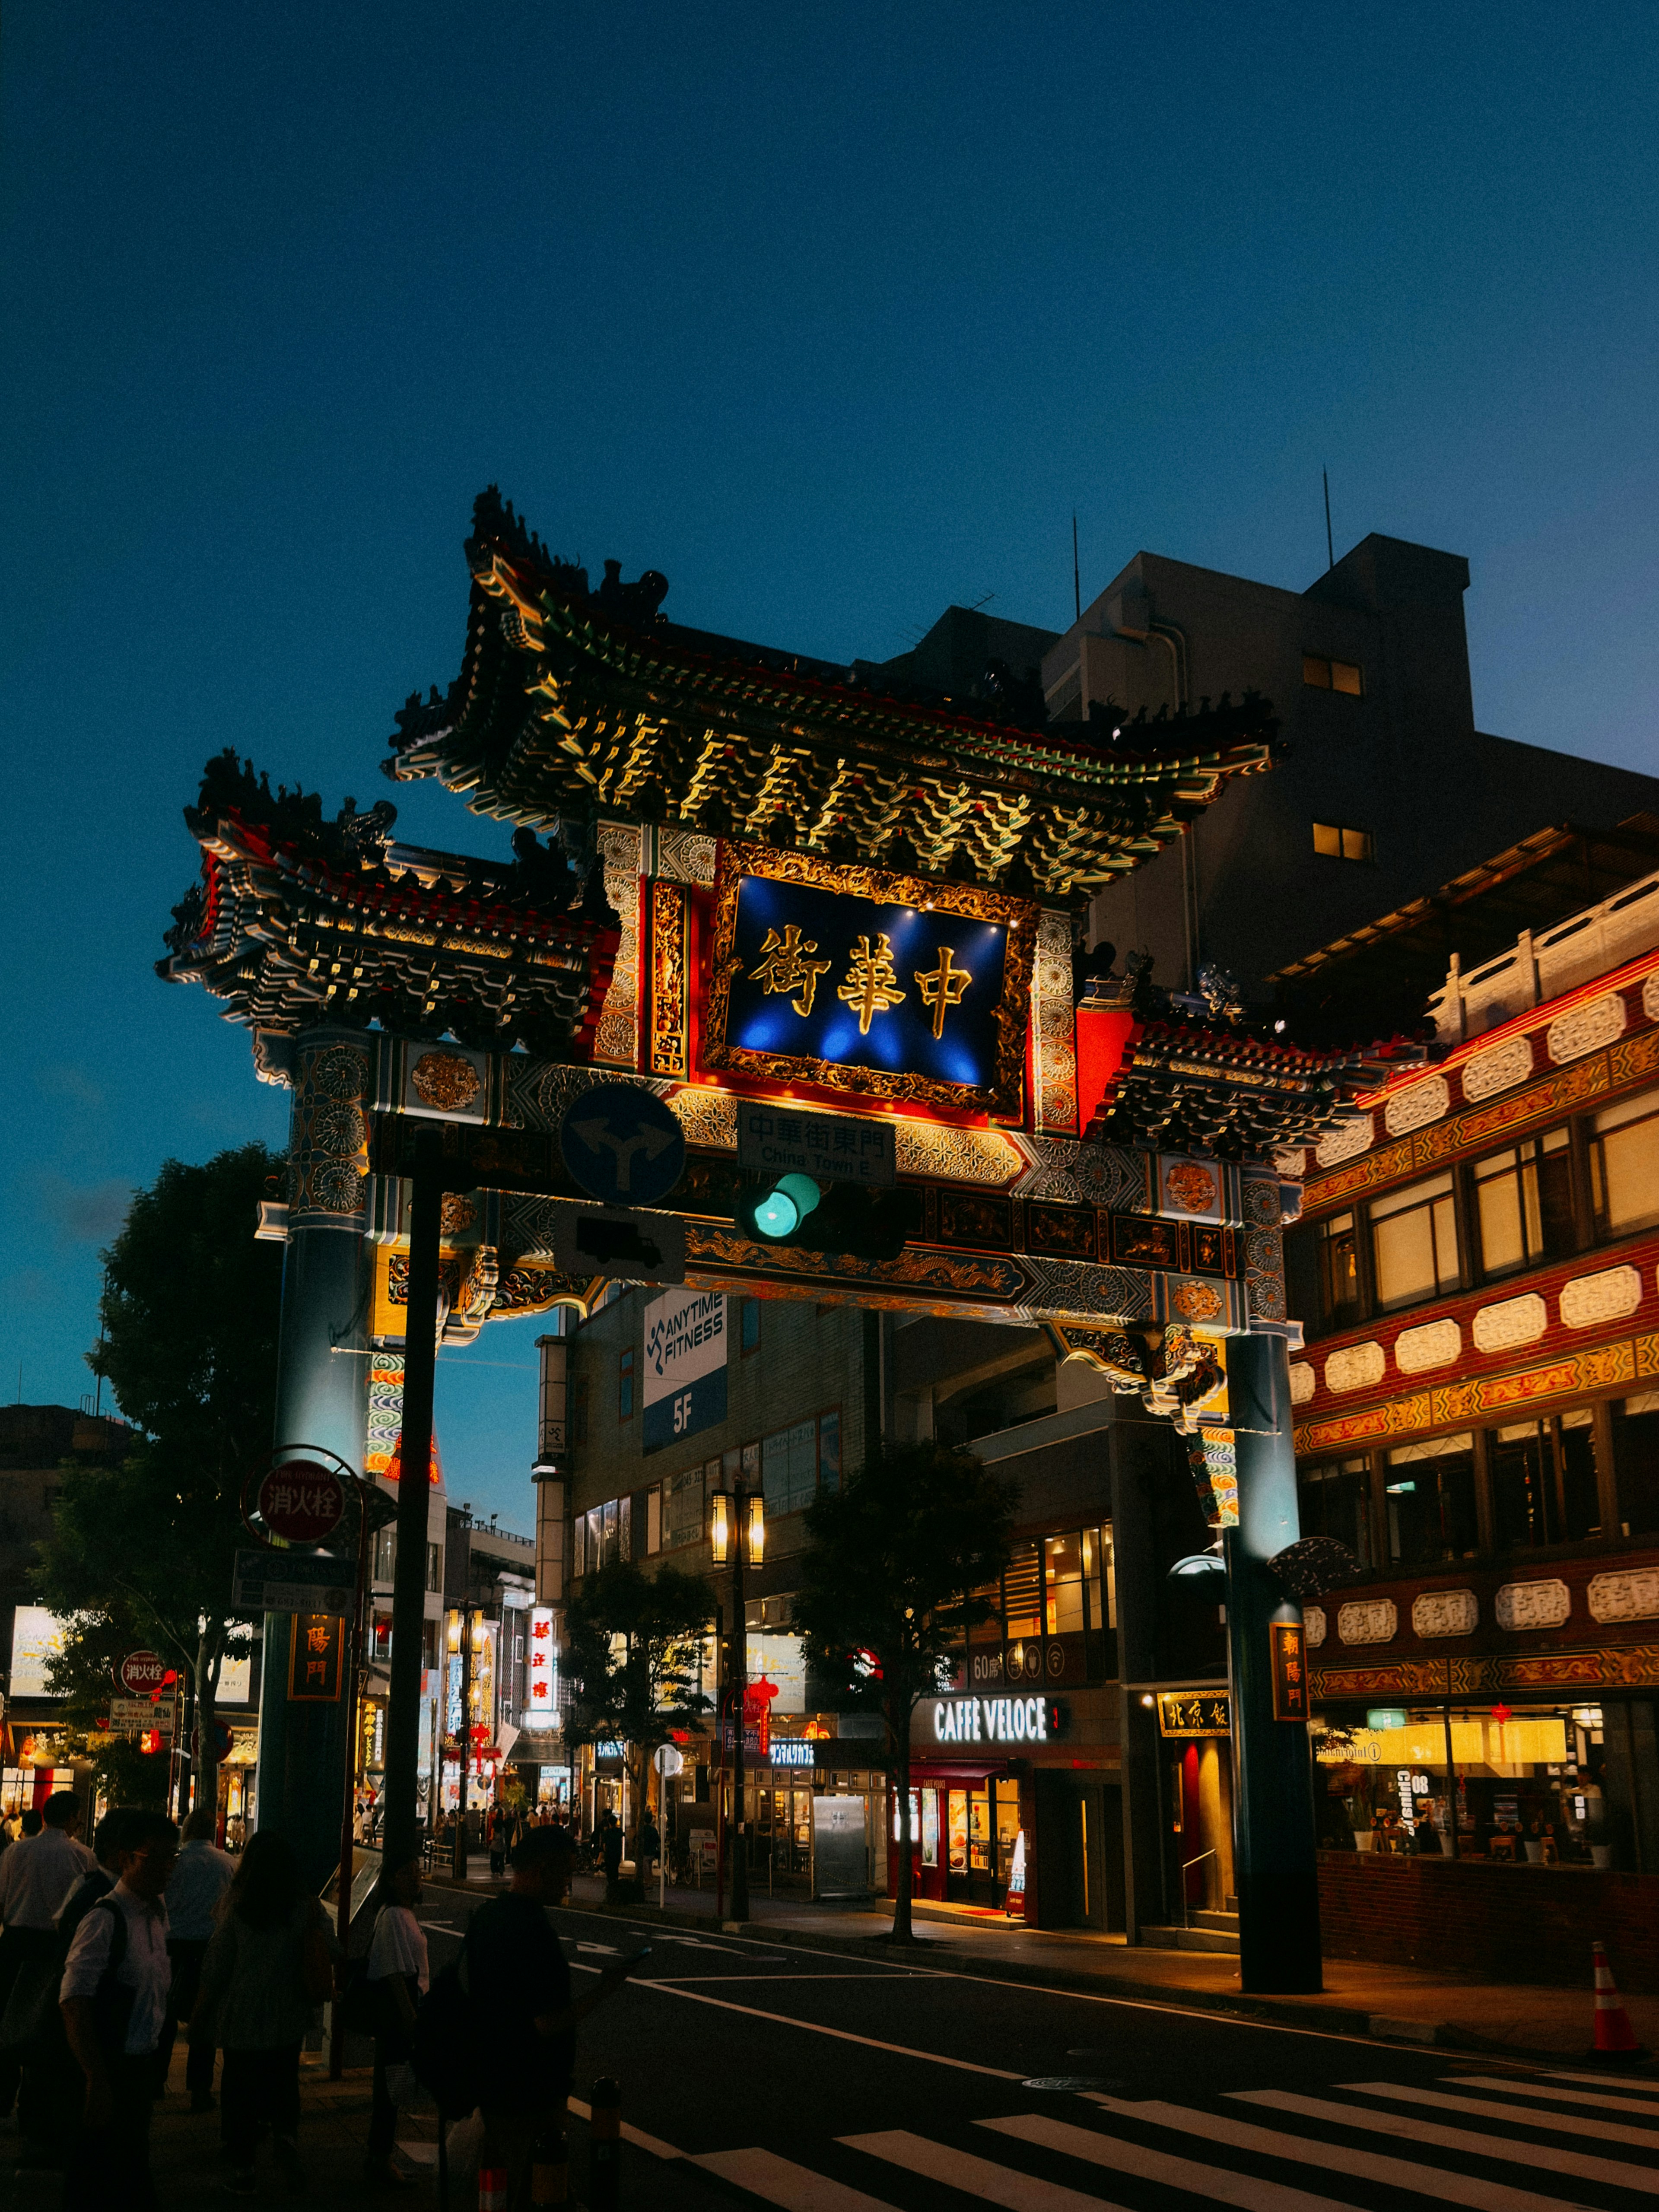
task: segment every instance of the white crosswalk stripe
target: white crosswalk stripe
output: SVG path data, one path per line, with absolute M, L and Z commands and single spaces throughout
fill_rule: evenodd
M 1349 2175 L 1356 2170 L 1352 2149 L 1311 2137 L 1293 2135 L 1195 2109 L 1155 2101 L 1133 2104 L 1097 2096 L 1091 2100 L 1127 2118 L 1189 2133 L 1233 2148 Z M 1520 2190 L 1509 2182 L 1488 2180 L 1368 2151 L 1363 2169 L 1368 2179 L 1475 2209 L 1475 2212 L 1577 2212 L 1567 2201 Z
M 1006 2208 L 1006 2212 L 1123 2212 L 1123 2208 L 1107 2204 L 1105 2200 L 1038 2179 L 904 2130 L 891 2130 L 838 2139 L 847 2147 L 858 2149 L 952 2188 L 964 2196 Z
M 1659 2131 L 1654 2125 L 1632 2126 L 1601 2118 L 1550 2111 L 1529 2100 L 1518 2097 L 1510 2103 L 1424 2088 L 1368 2081 L 1335 2085 L 1345 2090 L 1466 2116 L 1489 2118 L 1589 2138 L 1597 2142 L 1632 2145 L 1659 2154 Z
M 1356 2212 L 1345 2202 L 1147 2148 L 1133 2142 L 1038 2114 L 981 2120 L 978 2125 L 1101 2166 L 1245 2209 L 1245 2212 Z
M 893 2209 L 884 2201 L 802 2166 L 769 2150 L 759 2148 L 696 2156 L 690 2162 L 787 2212 L 893 2212 Z
M 1644 2116 L 1659 2124 L 1659 2105 L 1629 2096 L 1613 2096 L 1600 2092 L 1570 2088 L 1544 2079 L 1492 2075 L 1462 2075 L 1442 2076 L 1443 2081 L 1462 2087 L 1474 2087 L 1522 2098 L 1534 2097 L 1610 2111 L 1634 2118 Z
M 1629 2094 L 1659 2100 L 1659 2081 L 1635 2079 L 1623 2075 L 1574 2071 L 1571 2073 L 1553 2072 L 1548 2078 L 1589 2083 L 1593 2085 L 1620 2088 Z
M 1328 2122 L 1340 2127 L 1390 2135 L 1441 2148 L 1534 2166 L 1611 2185 L 1659 2196 L 1659 2174 L 1651 2167 L 1639 2167 L 1623 2161 L 1598 2159 L 1582 2153 L 1456 2128 L 1281 2090 L 1225 2093 L 1236 2100 Z

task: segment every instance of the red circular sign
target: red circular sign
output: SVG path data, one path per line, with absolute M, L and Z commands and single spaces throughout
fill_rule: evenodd
M 120 1687 L 130 1695 L 136 1697 L 152 1696 L 161 1688 L 167 1671 L 167 1663 L 161 1656 L 149 1650 L 141 1650 L 126 1655 L 117 1671 Z
M 256 1506 L 264 1526 L 271 1534 L 294 1543 L 313 1543 L 328 1537 L 338 1526 L 345 1512 L 345 1493 L 342 1480 L 328 1468 L 313 1462 L 295 1460 L 270 1469 L 260 1481 Z

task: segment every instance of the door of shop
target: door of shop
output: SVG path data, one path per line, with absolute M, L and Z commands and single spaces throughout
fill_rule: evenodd
M 1119 1781 L 1091 1774 L 1038 1775 L 1036 1849 L 1038 1875 L 1038 1925 L 1084 1927 L 1108 1933 L 1122 1932 L 1126 1927 L 1121 1786 Z

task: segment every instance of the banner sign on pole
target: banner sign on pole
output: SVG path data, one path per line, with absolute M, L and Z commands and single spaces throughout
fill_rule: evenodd
M 296 1613 L 291 1638 L 289 1697 L 290 1702 L 338 1702 L 341 1688 L 346 1621 L 339 1616 L 315 1612 Z
M 1273 1714 L 1277 1720 L 1305 1723 L 1309 1717 L 1306 1664 L 1303 1627 L 1299 1622 L 1276 1621 L 1270 1624 Z
M 554 1614 L 551 1607 L 538 1606 L 529 1608 L 525 1712 L 526 1723 L 532 1729 L 553 1727 L 556 1718 L 557 1657 L 554 1640 Z
M 727 1411 L 726 1297 L 722 1292 L 673 1291 L 646 1306 L 644 1322 L 643 1450 L 650 1452 L 725 1421 Z

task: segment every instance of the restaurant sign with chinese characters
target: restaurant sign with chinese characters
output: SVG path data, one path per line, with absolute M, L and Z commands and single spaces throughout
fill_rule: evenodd
M 289 1701 L 337 1702 L 341 1691 L 345 1622 L 340 1615 L 307 1612 L 295 1614 L 290 1647 Z
M 1165 1738 L 1219 1738 L 1231 1735 L 1231 1698 L 1229 1692 L 1212 1691 L 1181 1691 L 1158 1692 L 1158 1714 L 1160 1735 Z
M 1304 1631 L 1300 1622 L 1276 1621 L 1269 1626 L 1273 1712 L 1277 1720 L 1305 1722 L 1309 1716 L 1308 1681 Z
M 765 851 L 751 846 L 724 849 L 716 888 L 714 941 L 701 1053 L 706 1067 L 900 1100 L 923 1101 L 1015 1118 L 1022 1112 L 1025 1038 L 1038 911 L 1034 903 L 974 885 L 946 884 L 864 867 L 831 865 L 808 853 Z

